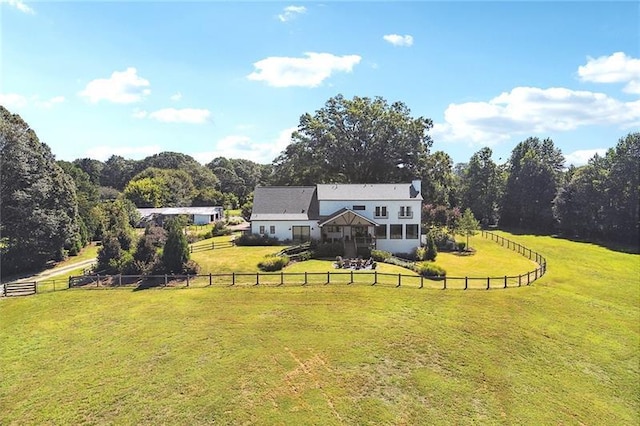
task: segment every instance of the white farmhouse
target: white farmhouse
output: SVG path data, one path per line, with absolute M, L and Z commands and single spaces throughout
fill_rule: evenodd
M 312 239 L 345 243 L 345 253 L 364 246 L 396 253 L 407 253 L 420 245 L 420 229 L 422 197 L 420 179 L 409 183 L 385 184 L 319 184 L 315 186 L 291 187 L 255 187 L 251 219 L 251 233 L 272 236 L 281 240 L 304 241 Z

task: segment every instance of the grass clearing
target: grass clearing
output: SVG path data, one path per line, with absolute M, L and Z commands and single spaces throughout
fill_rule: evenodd
M 503 235 L 542 253 L 548 260 L 548 273 L 529 288 L 488 291 L 441 291 L 359 285 L 341 286 L 238 287 L 134 291 L 130 289 L 103 291 L 71 290 L 0 301 L 0 424 L 135 424 L 474 424 L 535 425 L 546 424 L 637 424 L 640 411 L 640 256 L 611 251 L 595 245 L 544 237 Z M 261 255 L 233 247 L 230 258 L 254 270 Z M 209 255 L 208 265 L 222 270 L 231 266 Z M 278 246 L 263 250 L 277 252 Z

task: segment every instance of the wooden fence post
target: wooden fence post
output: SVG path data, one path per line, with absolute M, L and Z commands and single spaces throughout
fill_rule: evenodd
M 232 286 L 236 285 L 235 284 L 235 272 L 232 272 Z
M 330 282 L 330 273 L 328 270 L 327 275 L 327 280 L 326 284 L 329 284 Z
M 519 275 L 518 278 L 518 287 L 521 287 L 522 275 Z
M 284 276 L 282 271 L 281 270 L 280 277 L 280 284 L 279 284 L 281 287 L 284 283 Z
M 68 288 L 70 289 L 72 286 L 72 278 L 74 277 L 70 276 L 68 282 Z
M 348 284 L 353 284 L 354 281 L 353 276 L 353 270 L 351 270 L 350 273 L 350 283 Z
M 168 283 L 168 276 L 166 273 L 164 276 L 164 286 L 166 287 Z
M 443 282 L 443 290 L 446 290 L 447 288 L 447 280 L 445 275 Z
M 256 275 L 256 284 L 255 284 L 256 286 L 259 285 L 259 272 L 257 272 Z
M 374 270 L 374 283 L 371 285 L 376 285 L 378 282 L 378 275 L 377 270 Z
M 189 287 L 190 281 L 189 274 L 187 274 L 186 277 L 186 287 Z
M 422 289 L 423 288 L 424 280 L 424 276 L 421 275 L 420 277 L 421 281 L 420 282 L 420 287 L 418 288 Z
M 467 290 L 468 288 L 468 277 L 465 277 L 465 288 L 463 289 Z
M 209 286 L 212 286 L 212 273 L 209 273 Z
M 308 274 L 305 270 L 304 277 L 304 281 L 303 285 L 307 285 L 308 283 Z
M 398 277 L 398 283 L 396 287 L 396 288 L 401 286 L 401 275 L 399 272 Z
M 504 288 L 507 288 L 507 276 L 505 276 L 504 279 Z
M 120 273 L 118 276 L 118 285 L 121 286 L 122 286 L 122 276 Z
M 487 277 L 487 285 L 486 289 L 489 290 L 490 288 L 490 277 Z

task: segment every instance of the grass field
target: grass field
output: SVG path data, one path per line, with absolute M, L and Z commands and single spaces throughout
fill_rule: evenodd
M 640 417 L 640 256 L 612 251 L 599 246 L 545 237 L 505 235 L 545 255 L 549 272 L 532 286 L 505 290 L 463 292 L 361 285 L 210 288 L 136 291 L 129 289 L 102 291 L 72 290 L 42 294 L 32 297 L 0 300 L 0 424 L 367 424 L 637 425 Z M 470 260 L 494 273 L 506 254 L 497 251 L 499 258 L 481 261 L 482 249 Z M 254 259 L 236 248 L 231 262 L 255 267 Z M 207 267 L 222 268 L 228 263 L 211 251 Z M 447 272 L 453 275 L 458 258 L 451 258 Z

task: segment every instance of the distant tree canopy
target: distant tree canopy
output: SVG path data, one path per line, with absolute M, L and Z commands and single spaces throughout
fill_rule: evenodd
M 369 183 L 407 181 L 421 175 L 422 169 L 432 142 L 427 132 L 432 126 L 431 119 L 411 117 L 409 108 L 400 101 L 390 105 L 382 98 L 355 97 L 350 100 L 338 95 L 328 100 L 325 105 L 313 115 L 307 113 L 301 116 L 298 130 L 292 134 L 292 142 L 274 162 L 275 179 L 278 184 L 299 185 L 333 182 L 365 182 Z
M 74 181 L 57 164 L 48 146 L 40 142 L 36 134 L 19 115 L 12 114 L 0 105 L 0 245 L 1 265 L 0 270 L 3 276 L 21 271 L 43 267 L 48 260 L 61 259 L 64 255 L 64 249 L 77 245 L 81 238 L 78 220 L 78 204 Z
M 509 167 L 501 213 L 500 224 L 505 226 L 531 230 L 537 232 L 552 232 L 555 228 L 555 222 L 552 210 L 552 203 L 561 184 L 564 162 L 564 158 L 560 150 L 555 147 L 552 139 L 529 138 L 515 146 L 509 161 Z
M 553 210 L 561 231 L 565 234 L 590 239 L 600 239 L 622 242 L 637 245 L 640 238 L 639 228 L 640 158 L 640 133 L 633 133 L 620 140 L 615 148 L 609 149 L 604 157 L 596 155 L 584 166 L 569 170 L 566 182 L 558 192 L 553 203 Z

